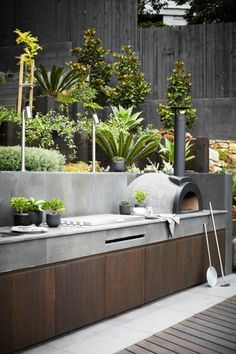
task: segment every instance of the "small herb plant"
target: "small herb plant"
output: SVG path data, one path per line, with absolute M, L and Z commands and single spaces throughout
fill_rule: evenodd
M 147 196 L 147 192 L 141 190 L 137 190 L 134 192 L 134 196 L 137 202 L 141 204 L 144 204 L 146 202 Z
M 25 197 L 12 197 L 9 204 L 11 204 L 9 205 L 15 209 L 17 213 L 21 214 L 28 213 L 29 207 L 29 199 Z
M 192 128 L 194 124 L 196 117 L 196 109 L 192 108 L 192 100 L 190 95 L 191 91 L 191 84 L 189 81 L 191 74 L 186 73 L 184 69 L 184 63 L 181 61 L 177 61 L 173 70 L 172 75 L 167 78 L 167 95 L 168 104 L 159 104 L 158 109 L 157 109 L 160 116 L 160 119 L 164 122 L 165 128 L 169 129 L 173 128 L 174 124 L 174 112 L 171 107 L 189 107 L 184 110 L 181 110 L 181 114 L 184 114 L 186 118 L 186 128 Z
M 38 212 L 42 211 L 42 206 L 44 202 L 43 200 L 39 200 L 35 198 L 31 197 L 28 200 L 29 204 L 28 205 L 28 211 L 31 212 Z
M 120 202 L 120 205 L 130 205 L 130 202 L 128 200 L 124 200 Z
M 47 211 L 51 214 L 60 214 L 64 212 L 65 210 L 64 202 L 56 198 L 52 198 L 54 199 L 44 201 L 42 205 L 42 209 Z

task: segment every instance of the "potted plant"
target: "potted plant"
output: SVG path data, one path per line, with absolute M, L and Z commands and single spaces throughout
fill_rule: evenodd
M 51 227 L 57 227 L 60 225 L 61 217 L 61 213 L 63 213 L 65 211 L 64 202 L 56 198 L 52 198 L 54 199 L 44 201 L 42 205 L 42 209 L 48 211 L 48 212 L 46 215 L 46 221 L 48 226 Z
M 11 207 L 15 209 L 16 213 L 14 214 L 13 215 L 13 222 L 14 226 L 21 226 L 19 225 L 25 226 L 30 224 L 30 217 L 28 213 L 29 201 L 29 199 L 25 197 L 12 197 L 9 204 L 10 204 Z
M 30 218 L 30 223 L 35 225 L 38 226 L 42 223 L 43 216 L 42 205 L 44 201 L 43 200 L 39 200 L 31 197 L 31 198 L 28 199 L 29 202 L 28 207 L 28 211 Z
M 136 200 L 135 207 L 143 207 L 145 208 L 146 206 L 147 192 L 141 190 L 137 190 L 134 192 L 134 196 Z
M 112 171 L 115 172 L 124 172 L 125 168 L 125 161 L 123 157 L 119 156 L 114 156 L 112 159 Z
M 124 200 L 120 202 L 119 208 L 120 214 L 125 215 L 130 215 L 132 211 L 132 206 L 128 200 Z

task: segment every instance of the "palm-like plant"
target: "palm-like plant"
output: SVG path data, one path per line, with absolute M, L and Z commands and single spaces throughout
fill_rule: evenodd
M 159 149 L 160 156 L 164 161 L 173 165 L 174 163 L 174 142 L 171 141 L 166 138 L 165 139 L 165 145 L 164 145 L 160 143 L 160 151 Z M 193 159 L 196 156 L 192 155 L 191 154 L 191 149 L 192 145 L 190 141 L 187 141 L 185 144 L 185 161 L 189 161 Z
M 124 132 L 120 131 L 118 138 L 115 133 L 108 129 L 102 129 L 97 131 L 97 135 L 96 139 L 98 144 L 111 159 L 115 156 L 119 156 L 125 158 L 125 165 L 127 166 L 135 162 L 140 159 L 145 157 L 156 150 L 159 143 L 159 138 L 154 134 L 150 134 L 144 135 L 135 140 L 132 134 L 130 133 L 125 134 Z
M 66 70 L 62 67 L 57 67 L 53 64 L 51 72 L 47 72 L 43 65 L 40 65 L 35 73 L 35 76 L 37 80 L 37 83 L 41 90 L 43 95 L 47 95 L 57 97 L 59 93 L 63 92 L 64 90 L 68 90 L 77 83 L 81 80 L 79 79 L 78 75 L 75 70 L 69 70 L 71 71 Z
M 110 122 L 112 119 L 112 125 L 119 129 L 124 129 L 124 128 L 129 131 L 133 131 L 137 129 L 140 125 L 143 120 L 140 116 L 142 112 L 132 113 L 133 109 L 133 106 L 132 106 L 126 109 L 120 105 L 118 107 L 112 106 L 111 105 L 112 112 Z

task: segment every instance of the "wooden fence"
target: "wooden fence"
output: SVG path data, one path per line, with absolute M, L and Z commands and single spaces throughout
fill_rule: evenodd
M 236 97 L 236 23 L 221 23 L 219 24 L 196 25 L 188 26 L 159 28 L 143 29 L 138 29 L 138 35 L 137 48 L 142 65 L 142 69 L 145 73 L 145 77 L 152 85 L 152 94 L 148 97 L 151 99 L 161 99 L 165 98 L 166 86 L 166 79 L 173 69 L 175 60 L 182 60 L 186 65 L 186 70 L 192 74 L 191 80 L 192 84 L 192 96 L 196 98 L 207 98 Z
M 15 44 L 15 38 L 14 29 L 18 28 L 24 31 L 31 31 L 33 35 L 38 36 L 40 43 L 72 42 L 72 46 L 79 45 L 83 42 L 83 32 L 86 28 L 93 27 L 97 28 L 97 33 L 103 40 L 105 47 L 117 51 L 122 44 L 132 43 L 136 46 L 137 32 L 137 0 L 35 0 L 4 0 L 0 2 L 0 46 L 4 47 L 8 47 Z

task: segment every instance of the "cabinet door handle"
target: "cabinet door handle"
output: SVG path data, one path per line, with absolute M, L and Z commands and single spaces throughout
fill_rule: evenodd
M 119 242 L 124 242 L 132 240 L 140 239 L 144 238 L 145 234 L 142 234 L 138 235 L 134 235 L 121 238 L 112 239 L 108 240 L 105 240 L 105 243 L 108 244 Z

